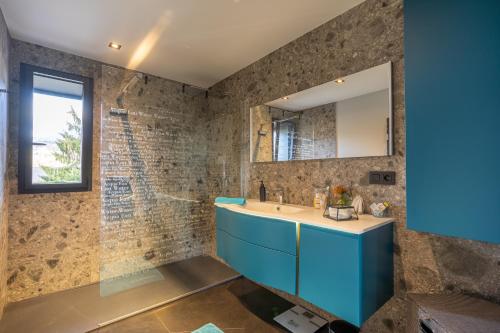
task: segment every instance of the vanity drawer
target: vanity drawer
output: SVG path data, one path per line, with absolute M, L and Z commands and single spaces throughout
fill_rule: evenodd
M 221 257 L 237 271 L 250 279 L 271 287 L 279 289 L 295 295 L 296 283 L 295 275 L 296 271 L 296 257 L 283 252 L 260 246 L 250 243 L 232 236 L 223 230 L 217 229 L 217 247 L 218 255 Z
M 295 223 L 278 220 L 233 212 L 224 208 L 216 207 L 216 218 L 217 228 L 224 231 L 233 236 L 253 244 L 284 252 L 294 256 L 296 255 L 296 225 Z
M 359 254 L 359 244 L 356 236 L 327 229 L 302 225 L 300 236 L 300 260 L 299 283 L 299 296 L 337 316 L 356 325 L 360 325 L 360 277 Z
M 359 235 L 346 233 L 308 225 L 301 225 L 300 242 L 299 296 L 335 315 L 356 325 L 360 326 L 374 313 L 393 296 L 393 227 L 391 223 Z

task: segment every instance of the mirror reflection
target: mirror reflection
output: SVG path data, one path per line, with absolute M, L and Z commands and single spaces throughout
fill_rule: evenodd
M 250 115 L 251 162 L 261 162 L 320 159 L 392 155 L 392 114 L 391 91 L 391 63 L 386 63 L 276 100 L 251 108 Z

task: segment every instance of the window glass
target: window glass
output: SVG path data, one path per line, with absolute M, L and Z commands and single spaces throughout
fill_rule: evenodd
M 92 167 L 92 97 L 93 83 L 91 78 L 81 76 L 25 64 L 21 64 L 21 107 L 19 137 L 20 142 L 19 159 L 19 193 L 39 193 L 85 191 L 91 191 Z
M 32 184 L 61 183 L 81 183 L 82 113 L 82 100 L 62 95 L 43 93 L 33 92 L 33 119 Z

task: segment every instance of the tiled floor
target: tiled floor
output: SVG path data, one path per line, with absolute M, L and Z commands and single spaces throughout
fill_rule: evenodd
M 154 308 L 201 290 L 215 286 L 238 277 L 240 275 L 229 267 L 210 257 L 201 256 L 166 265 L 112 281 L 98 283 L 83 287 L 38 297 L 15 303 L 9 304 L 0 323 L 0 333 L 81 333 L 96 329 L 103 324 Z M 146 328 L 135 332 L 155 332 L 154 328 L 159 322 L 132 318 L 132 322 L 139 320 Z M 146 329 L 151 324 L 151 330 Z
M 240 278 L 225 284 L 200 292 L 164 306 L 93 331 L 93 333 L 182 333 L 190 332 L 208 323 L 213 323 L 227 333 L 258 333 L 289 332 L 273 321 L 274 316 L 293 307 L 293 304 L 244 278 Z M 328 329 L 324 328 L 318 332 L 324 333 Z

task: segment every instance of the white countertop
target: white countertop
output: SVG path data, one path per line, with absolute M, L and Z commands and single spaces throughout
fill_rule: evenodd
M 322 216 L 323 212 L 321 209 L 315 209 L 311 207 L 286 204 L 282 205 L 286 211 L 286 207 L 297 208 L 301 210 L 293 213 L 272 211 L 265 209 L 261 211 L 254 209 L 249 209 L 244 206 L 233 204 L 221 204 L 217 203 L 214 205 L 236 212 L 249 215 L 272 218 L 294 223 L 304 224 L 355 234 L 361 234 L 390 223 L 394 222 L 394 218 L 389 217 L 385 218 L 377 218 L 371 215 L 359 215 L 359 220 L 339 221 L 332 220 Z M 253 206 L 258 206 L 260 202 L 254 199 L 247 199 L 248 203 Z M 269 205 L 274 205 L 278 207 L 279 203 L 267 201 L 265 206 L 269 209 Z

